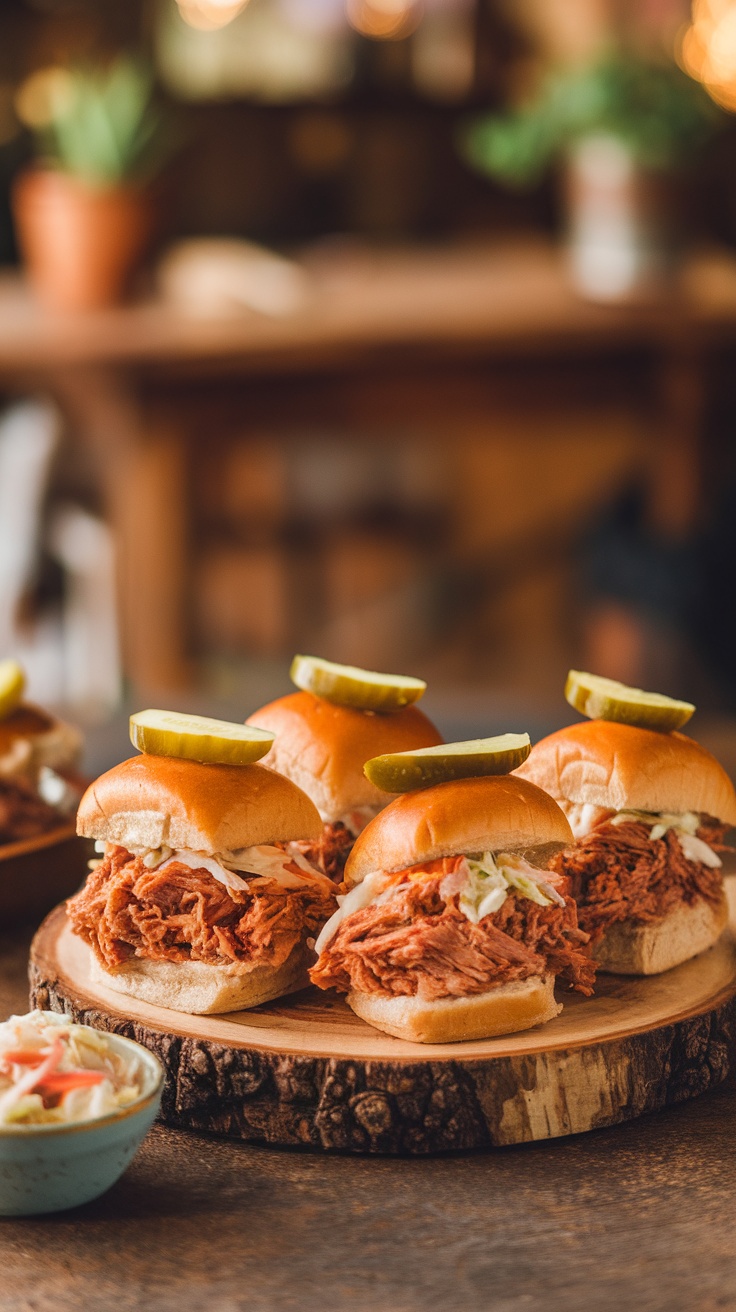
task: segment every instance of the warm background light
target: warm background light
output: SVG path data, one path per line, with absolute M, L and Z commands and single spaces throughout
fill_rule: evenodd
M 177 0 L 180 13 L 185 22 L 191 26 L 201 30 L 214 30 L 224 27 L 234 19 L 245 7 L 247 0 Z
M 34 129 L 47 127 L 54 116 L 68 108 L 75 95 L 72 78 L 67 69 L 51 67 L 36 71 L 22 82 L 15 96 L 15 108 L 20 121 L 27 127 Z
M 681 61 L 686 71 L 693 77 L 702 82 L 713 99 L 727 109 L 736 110 L 736 0 L 695 0 L 691 25 L 684 34 L 681 50 Z
M 355 30 L 361 34 L 370 38 L 382 40 L 396 40 L 406 36 L 416 29 L 422 17 L 422 0 L 347 0 L 346 11 L 348 20 Z

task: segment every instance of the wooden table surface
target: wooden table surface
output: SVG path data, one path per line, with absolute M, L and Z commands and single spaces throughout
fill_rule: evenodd
M 694 252 L 670 293 L 649 303 L 595 304 L 580 297 L 570 283 L 563 255 L 555 245 L 541 239 L 525 238 L 490 243 L 470 242 L 454 246 L 393 249 L 353 248 L 304 258 L 308 279 L 304 306 L 288 316 L 273 317 L 249 311 L 198 318 L 155 296 L 129 305 L 81 314 L 50 313 L 41 308 L 18 273 L 0 269 L 0 376 L 93 366 L 190 370 L 233 369 L 239 373 L 310 368 L 326 356 L 332 364 L 379 350 L 437 345 L 481 349 L 486 357 L 538 351 L 553 358 L 557 353 L 640 346 L 665 347 L 674 339 L 732 343 L 736 324 L 736 261 L 729 251 L 719 248 Z
M 714 1312 L 736 1307 L 736 1083 L 703 1098 L 615 1130 L 489 1154 L 420 1160 L 371 1160 L 261 1149 L 155 1128 L 125 1176 L 102 1200 L 50 1218 L 0 1219 L 0 1307 L 3 1312 L 65 1312 L 83 1307 L 93 1312 L 274 1312 L 292 1308 L 305 1312 L 601 1312 L 632 1308 L 639 1312 Z M 0 939 L 0 1015 L 26 1008 L 25 964 L 28 940 Z

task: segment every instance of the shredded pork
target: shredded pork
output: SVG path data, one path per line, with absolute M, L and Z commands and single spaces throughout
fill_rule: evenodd
M 227 888 L 203 868 L 194 869 L 174 860 L 161 869 L 152 870 L 122 847 L 116 847 L 88 878 L 83 889 L 66 904 L 73 931 L 89 944 L 104 967 L 111 970 L 133 957 L 172 962 L 194 961 L 241 966 L 245 970 L 256 964 L 278 968 L 287 960 L 295 945 L 316 934 L 335 909 L 334 899 L 315 881 L 298 889 L 285 889 L 274 880 L 252 879 L 249 891 Z
M 375 903 L 347 917 L 310 972 L 313 982 L 323 989 L 357 990 L 388 995 L 417 995 L 427 1000 L 478 994 L 500 984 L 550 973 L 562 976 L 575 990 L 590 996 L 596 968 L 584 949 L 589 937 L 578 927 L 574 902 L 567 900 L 564 907 L 544 906 L 511 892 L 500 909 L 474 924 L 458 909 L 458 892 L 451 892 L 442 873 L 400 885 L 388 900 Z M 565 882 L 549 876 L 563 894 Z
M 17 779 L 7 779 L 0 777 L 0 845 L 37 837 L 59 826 L 61 822 L 60 814 L 56 809 L 45 802 L 30 785 Z
M 627 821 L 619 825 L 604 823 L 554 859 L 552 868 L 569 879 L 581 927 L 596 940 L 614 923 L 626 920 L 642 923 L 660 920 L 680 901 L 692 906 L 699 898 L 716 905 L 722 896 L 723 882 L 720 870 L 686 858 L 676 833 L 671 828 L 660 839 L 650 840 L 651 825 Z M 697 835 L 715 850 L 723 850 L 722 841 L 726 828 L 710 817 L 704 817 Z
M 309 862 L 338 885 L 343 881 L 345 864 L 356 840 L 354 835 L 343 822 L 324 823 L 321 837 L 313 842 L 303 841 L 293 844 Z

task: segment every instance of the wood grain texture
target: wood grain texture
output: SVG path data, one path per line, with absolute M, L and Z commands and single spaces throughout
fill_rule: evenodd
M 217 1017 L 196 1017 L 148 1007 L 89 982 L 89 952 L 68 930 L 61 907 L 48 918 L 34 940 L 31 955 L 32 1004 L 69 1014 L 82 1022 L 133 1037 L 157 1053 L 169 1073 L 162 1111 L 166 1124 L 263 1143 L 378 1154 L 424 1154 L 543 1140 L 612 1125 L 691 1098 L 724 1081 L 732 1065 L 736 1032 L 736 939 L 731 928 L 713 950 L 665 975 L 648 979 L 602 978 L 596 999 L 586 1000 L 568 995 L 563 1015 L 538 1031 L 472 1043 L 421 1047 L 399 1041 L 363 1025 L 338 998 L 311 990 L 249 1012 Z

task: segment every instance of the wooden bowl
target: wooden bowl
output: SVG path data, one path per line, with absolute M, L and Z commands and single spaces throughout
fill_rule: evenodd
M 0 928 L 40 919 L 60 900 L 74 893 L 86 877 L 88 860 L 94 855 L 93 845 L 89 840 L 77 837 L 75 821 L 71 820 L 40 836 L 0 846 Z

